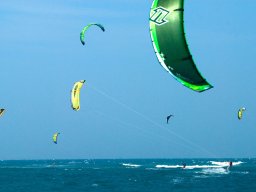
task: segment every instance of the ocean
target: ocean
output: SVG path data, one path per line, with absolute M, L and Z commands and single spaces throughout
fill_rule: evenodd
M 91 159 L 83 160 L 78 160 L 12 160 L 0 161 L 0 192 L 99 192 L 103 191 L 120 192 L 168 192 L 172 191 L 177 192 L 234 192 L 247 191 L 256 192 L 256 159 L 115 159 L 95 160 Z M 233 162 L 233 166 L 228 170 L 227 167 L 230 160 Z M 181 167 L 184 163 L 186 164 L 185 170 Z

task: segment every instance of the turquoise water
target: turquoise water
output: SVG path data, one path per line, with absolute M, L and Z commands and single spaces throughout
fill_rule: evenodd
M 192 192 L 239 191 L 256 191 L 256 159 L 232 159 L 234 166 L 228 170 L 226 168 L 230 159 L 137 159 L 121 159 L 117 160 L 47 160 L 15 161 L 0 161 L 0 192 L 48 192 L 52 191 L 71 192 L 109 191 L 118 192 L 151 192 L 163 191 Z M 187 165 L 185 169 L 180 168 L 183 163 Z

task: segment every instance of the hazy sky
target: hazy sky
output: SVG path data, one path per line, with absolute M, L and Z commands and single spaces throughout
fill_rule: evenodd
M 185 31 L 190 50 L 200 72 L 214 88 L 200 94 L 183 86 L 164 70 L 158 62 L 152 46 L 149 31 L 149 14 L 152 1 L 132 0 L 103 0 L 99 1 L 79 0 L 7 0 L 0 3 L 0 67 L 0 108 L 6 108 L 6 113 L 0 119 L 0 159 L 104 158 L 163 158 L 218 157 L 256 157 L 256 109 L 255 105 L 256 91 L 255 59 L 256 31 L 255 0 L 185 0 Z M 70 91 L 74 83 L 83 78 L 87 81 L 81 91 L 81 108 L 78 112 L 71 110 Z M 90 29 L 86 35 L 85 46 L 80 43 L 79 34 L 83 27 L 92 22 L 100 23 L 107 29 L 104 33 L 96 27 Z M 241 122 L 237 118 L 237 110 L 244 105 L 247 109 Z M 58 145 L 54 145 L 51 138 L 54 132 L 60 132 Z M 175 114 L 167 126 L 165 118 L 168 114 Z

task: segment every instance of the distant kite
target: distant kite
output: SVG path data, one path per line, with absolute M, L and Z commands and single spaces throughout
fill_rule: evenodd
M 167 125 L 168 123 L 170 118 L 174 116 L 173 115 L 169 115 L 169 117 L 168 115 L 166 119 L 167 121 Z
M 247 108 L 243 107 L 239 109 L 238 112 L 238 119 L 241 120 L 243 115 L 243 113 L 246 109 Z
M 185 86 L 195 91 L 200 92 L 207 90 L 213 87 L 204 79 L 198 70 L 193 60 L 186 41 L 183 23 L 184 4 L 184 0 L 154 0 L 151 7 L 150 16 L 150 32 L 151 38 L 156 55 L 160 63 L 164 69 L 168 72 L 179 82 Z
M 88 29 L 89 28 L 94 25 L 100 27 L 98 28 L 102 28 L 101 29 L 104 33 L 105 29 L 101 24 L 94 23 L 90 23 L 92 24 L 89 24 L 83 28 L 83 29 L 80 34 L 80 40 L 83 45 L 85 44 L 85 40 L 84 42 L 85 37 L 85 33 Z
M 0 109 L 0 117 L 4 114 L 5 110 L 6 109 Z
M 55 133 L 52 138 L 54 143 L 57 144 L 58 136 L 60 133 Z
M 74 85 L 72 90 L 71 91 L 71 102 L 73 110 L 74 110 L 78 111 L 80 108 L 80 91 L 82 87 L 85 82 L 85 80 L 81 80 L 77 82 Z

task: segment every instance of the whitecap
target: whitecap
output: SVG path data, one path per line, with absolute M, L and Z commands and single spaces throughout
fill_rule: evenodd
M 216 168 L 212 169 L 214 168 L 210 168 L 208 169 L 204 169 L 199 173 L 207 174 L 205 175 L 210 174 L 227 174 L 230 172 L 226 170 L 228 169 L 223 168 Z
M 159 168 L 181 168 L 184 166 L 178 165 L 157 165 L 154 167 Z
M 189 166 L 186 166 L 185 169 L 201 169 L 216 168 L 222 168 L 222 166 L 216 165 L 193 165 Z
M 210 161 L 210 163 L 212 163 L 214 165 L 218 165 L 222 167 L 226 167 L 230 165 L 228 164 L 231 162 L 227 161 Z M 232 162 L 233 167 L 234 166 L 239 165 L 245 162 L 239 161 L 236 162 Z
M 137 168 L 135 167 L 140 167 L 141 165 L 134 164 L 126 163 L 122 163 L 122 165 L 128 167 L 132 167 Z

